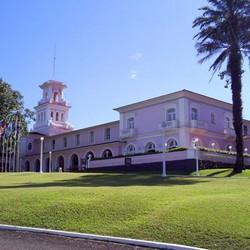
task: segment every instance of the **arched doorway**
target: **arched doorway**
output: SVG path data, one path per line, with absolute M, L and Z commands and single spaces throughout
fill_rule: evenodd
M 76 171 L 74 170 L 78 170 L 79 162 L 78 156 L 75 154 L 74 153 L 71 157 L 71 164 L 70 169 Z
M 90 151 L 86 154 L 85 158 L 86 160 L 91 159 L 95 158 L 94 157 L 94 153 Z
M 112 151 L 110 149 L 106 149 L 106 151 L 105 149 L 102 155 L 102 158 L 109 159 L 107 158 L 112 158 Z
M 62 171 L 64 171 L 64 157 L 63 156 L 59 156 L 57 162 L 57 169 L 61 168 Z
M 50 172 L 50 159 L 48 158 L 46 159 L 45 172 Z
M 35 172 L 40 172 L 40 160 L 38 159 L 36 159 L 35 164 Z
M 27 160 L 25 163 L 25 167 L 24 171 L 30 171 L 30 162 Z

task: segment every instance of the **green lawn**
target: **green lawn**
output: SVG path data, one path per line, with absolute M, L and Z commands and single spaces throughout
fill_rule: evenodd
M 246 177 L 250 178 L 250 170 L 246 170 L 241 173 L 236 174 L 232 173 L 232 169 L 226 169 L 220 168 L 222 169 L 207 169 L 199 171 L 200 176 L 213 177 L 238 177 L 236 178 Z M 197 174 L 195 172 L 191 174 L 194 176 Z
M 93 173 L 79 174 L 75 173 L 41 174 L 24 173 L 20 174 L 0 174 L 0 223 L 48 228 L 82 232 L 135 238 L 183 244 L 213 249 L 250 249 L 250 178 L 235 177 L 219 178 L 174 177 L 163 178 L 156 174 L 143 173 L 133 174 L 106 173 Z M 249 172 L 241 175 L 247 176 Z

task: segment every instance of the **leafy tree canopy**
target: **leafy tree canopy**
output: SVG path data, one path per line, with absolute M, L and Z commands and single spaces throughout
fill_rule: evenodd
M 34 120 L 34 115 L 33 111 L 24 108 L 23 96 L 17 91 L 12 89 L 11 85 L 1 79 L 0 80 L 0 119 L 1 123 L 0 125 L 5 127 L 9 125 L 10 123 L 14 123 L 15 120 L 18 120 L 20 133 L 22 134 L 26 134 L 28 130 L 27 127 L 28 123 L 32 120 Z

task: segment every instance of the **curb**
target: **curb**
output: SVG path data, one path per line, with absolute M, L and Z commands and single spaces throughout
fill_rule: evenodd
M 57 230 L 38 228 L 26 227 L 0 224 L 0 230 L 14 231 L 29 232 L 38 234 L 40 233 L 49 235 L 73 238 L 92 240 L 109 242 L 121 244 L 132 245 L 136 246 L 154 248 L 158 249 L 171 250 L 206 250 L 202 248 L 201 248 L 186 246 L 185 245 L 173 244 L 159 242 L 149 241 L 139 240 L 135 239 L 118 237 L 106 236 L 91 234 L 72 232 Z

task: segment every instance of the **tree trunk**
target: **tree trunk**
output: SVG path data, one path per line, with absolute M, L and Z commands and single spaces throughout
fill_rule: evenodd
M 229 60 L 230 69 L 231 81 L 232 99 L 233 103 L 233 123 L 235 131 L 236 137 L 236 162 L 234 168 L 234 172 L 239 173 L 244 169 L 243 143 L 242 118 L 242 103 L 241 92 L 242 88 L 241 75 L 241 56 L 238 50 L 236 49 L 232 49 L 231 54 Z

